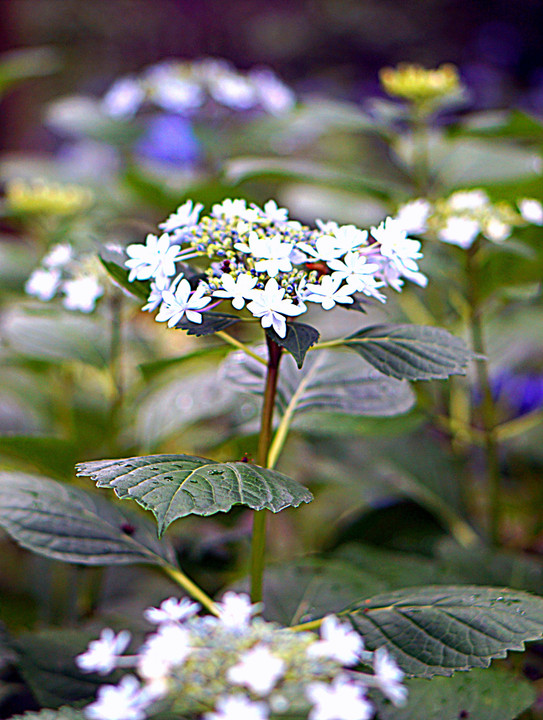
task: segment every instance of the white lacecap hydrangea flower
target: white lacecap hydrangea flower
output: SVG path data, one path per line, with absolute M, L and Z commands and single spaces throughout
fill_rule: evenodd
M 540 226 L 543 225 L 543 205 L 539 200 L 526 198 L 520 200 L 518 204 L 521 215 L 526 222 Z
M 428 279 L 419 269 L 421 242 L 408 237 L 401 223 L 390 217 L 369 232 L 354 226 L 316 220 L 316 230 L 288 218 L 288 211 L 271 199 L 261 208 L 242 199 L 226 199 L 212 206 L 211 214 L 201 216 L 202 206 L 188 200 L 158 226 L 164 231 L 160 237 L 149 233 L 144 244 L 132 244 L 127 247 L 129 280 L 151 280 L 151 290 L 145 310 L 158 310 L 156 320 L 174 327 L 182 320 L 202 325 L 205 315 L 224 300 L 229 300 L 235 311 L 247 310 L 266 329 L 271 328 L 281 339 L 287 335 L 288 320 L 307 312 L 307 303 L 316 303 L 325 311 L 340 306 L 355 306 L 363 296 L 384 302 L 386 287 L 400 291 L 406 279 L 424 287 Z
M 55 295 L 60 286 L 61 276 L 60 272 L 57 268 L 52 269 L 36 268 L 31 274 L 25 284 L 25 292 L 29 295 L 36 297 L 43 301 L 50 301 Z
M 216 606 L 218 616 L 197 616 L 198 605 L 186 599 L 168 598 L 157 607 L 148 608 L 143 616 L 158 626 L 134 655 L 122 655 L 130 639 L 129 633 L 104 630 L 99 639 L 90 643 L 88 650 L 75 660 L 86 671 L 105 674 L 116 669 L 131 669 L 137 673 L 125 676 L 118 685 L 101 685 L 96 701 L 83 710 L 89 720 L 140 720 L 162 709 L 172 708 L 182 717 L 202 716 L 202 707 L 210 709 L 203 716 L 204 720 L 261 720 L 275 713 L 309 714 L 311 720 L 366 720 L 375 710 L 365 693 L 370 687 L 399 705 L 405 702 L 407 693 L 402 683 L 403 673 L 384 648 L 372 653 L 364 650 L 362 640 L 354 628 L 332 615 L 322 619 L 319 639 L 313 632 L 299 632 L 267 622 L 256 616 L 260 605 L 252 604 L 247 595 L 227 592 Z M 368 665 L 373 663 L 373 674 L 360 672 L 352 668 L 362 662 Z
M 78 310 L 85 313 L 89 313 L 94 309 L 97 300 L 104 292 L 103 288 L 94 276 L 88 275 L 65 281 L 62 286 L 62 290 L 64 294 L 63 305 L 70 310 Z

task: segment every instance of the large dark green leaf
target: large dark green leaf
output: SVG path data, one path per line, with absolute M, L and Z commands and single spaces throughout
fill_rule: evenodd
M 303 368 L 299 370 L 290 356 L 283 357 L 277 391 L 277 403 L 279 411 L 283 414 L 287 411 L 292 415 L 320 411 L 350 415 L 391 416 L 406 412 L 412 407 L 414 400 L 412 391 L 407 383 L 388 377 L 344 353 L 326 350 L 310 352 Z M 265 367 L 252 358 L 239 351 L 230 355 L 223 366 L 223 373 L 235 386 L 255 394 L 263 394 Z
M 475 586 L 431 586 L 423 588 L 401 590 L 367 599 L 347 609 L 346 613 L 362 636 L 369 650 L 382 646 L 387 647 L 407 674 L 420 677 L 430 677 L 434 675 L 449 675 L 458 670 L 488 667 L 492 658 L 504 658 L 508 650 L 523 650 L 525 642 L 538 639 L 543 635 L 543 598 L 516 590 Z
M 184 455 L 156 455 L 115 460 L 109 460 L 81 463 L 77 466 L 78 476 L 91 476 L 98 486 L 113 488 L 120 499 L 133 499 L 145 508 L 151 510 L 157 519 L 160 535 L 176 519 L 192 514 L 207 516 L 219 512 L 227 512 L 235 504 L 245 505 L 255 510 L 267 509 L 273 512 L 278 512 L 288 507 L 296 507 L 313 499 L 311 493 L 297 482 L 278 472 L 242 462 L 231 462 L 221 463 L 199 457 Z
M 376 694 L 373 698 L 377 704 L 379 720 L 458 720 L 463 718 L 475 720 L 512 720 L 525 710 L 534 702 L 536 695 L 535 688 L 526 681 L 500 670 L 488 669 L 459 674 L 449 677 L 436 677 L 431 680 L 418 678 L 408 679 L 405 683 L 409 693 L 406 705 L 402 707 L 395 707 Z
M 50 708 L 57 708 L 65 704 L 93 700 L 100 685 L 106 682 L 113 682 L 111 677 L 103 678 L 95 674 L 84 673 L 75 665 L 75 656 L 85 651 L 89 642 L 97 638 L 98 632 L 69 630 L 47 630 L 36 633 L 25 633 L 12 642 L 18 655 L 17 665 L 29 687 L 40 704 Z M 60 714 L 58 720 L 76 720 L 76 717 Z M 50 718 L 46 716 L 42 720 L 57 720 L 56 713 Z
M 183 319 L 174 326 L 178 329 L 185 330 L 189 335 L 202 336 L 213 334 L 217 332 L 222 331 L 240 321 L 240 317 L 234 315 L 209 312 L 205 312 L 201 314 L 202 319 L 202 323 L 196 323 Z
M 99 495 L 88 493 L 82 489 L 37 476 L 3 471 L 0 475 L 0 525 L 21 545 L 35 552 L 61 561 L 93 565 L 140 563 L 158 564 L 173 563 L 174 553 L 168 542 L 157 540 L 153 525 L 146 519 L 118 507 Z
M 462 339 L 452 335 L 442 328 L 413 325 L 375 325 L 361 330 L 343 340 L 345 346 L 361 355 L 364 359 L 381 372 L 399 379 L 416 380 L 442 379 L 454 374 L 465 374 L 468 361 L 471 357 L 471 353 Z

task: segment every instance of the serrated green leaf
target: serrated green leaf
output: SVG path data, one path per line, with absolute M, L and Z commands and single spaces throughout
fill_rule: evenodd
M 200 457 L 184 455 L 156 455 L 116 460 L 104 460 L 77 464 L 77 476 L 90 476 L 98 486 L 112 488 L 120 499 L 133 499 L 144 508 L 152 511 L 158 522 L 160 536 L 175 519 L 192 514 L 207 516 L 219 512 L 228 512 L 235 503 L 245 505 L 255 510 L 267 509 L 273 512 L 278 512 L 288 507 L 296 507 L 313 499 L 311 493 L 299 483 L 276 471 L 241 462 L 231 462 L 221 463 Z
M 414 396 L 411 389 L 407 383 L 388 377 L 344 353 L 324 350 L 310 353 L 302 369 L 297 369 L 292 359 L 287 356 L 283 359 L 277 387 L 277 405 L 280 415 L 288 411 L 293 416 L 321 410 L 350 415 L 363 415 L 387 417 L 406 412 L 413 406 Z M 263 394 L 265 367 L 245 354 L 237 351 L 227 358 L 222 369 L 224 376 L 237 387 L 255 394 Z
M 276 343 L 287 350 L 294 358 L 298 367 L 301 368 L 308 350 L 317 342 L 320 336 L 318 331 L 314 328 L 306 324 L 293 322 L 287 324 L 285 337 L 281 338 L 271 327 L 266 330 L 267 335 Z
M 508 650 L 523 650 L 525 642 L 538 639 L 543 635 L 543 598 L 516 590 L 475 586 L 431 586 L 423 588 L 406 589 L 373 597 L 356 604 L 345 611 L 370 651 L 384 645 L 394 656 L 400 666 L 409 676 L 430 677 L 434 675 L 450 675 L 455 671 L 488 667 L 492 659 L 505 657 Z
M 473 671 L 448 677 L 436 677 L 431 680 L 415 678 L 406 680 L 405 684 L 408 690 L 408 701 L 404 707 L 395 707 L 376 693 L 372 698 L 376 704 L 379 720 L 458 720 L 462 718 L 477 720 L 512 720 L 531 705 L 536 697 L 535 687 L 525 680 L 503 671 L 495 669 Z
M 415 380 L 444 379 L 453 374 L 465 374 L 467 364 L 472 354 L 462 339 L 452 335 L 442 328 L 413 325 L 375 325 L 361 330 L 346 338 L 342 343 L 348 348 L 359 354 L 374 367 L 384 374 L 400 379 Z
M 99 495 L 89 493 L 81 489 L 41 477 L 13 472 L 0 472 L 0 525 L 16 542 L 32 551 L 61 561 L 91 565 L 146 563 L 161 565 L 174 563 L 174 552 L 168 542 L 161 542 L 157 540 L 153 525 L 146 519 L 118 507 Z
M 209 312 L 201 313 L 202 323 L 196 323 L 189 321 L 185 318 L 176 324 L 174 328 L 178 329 L 185 330 L 188 335 L 203 336 L 213 334 L 218 331 L 222 331 L 240 321 L 240 317 L 234 315 Z

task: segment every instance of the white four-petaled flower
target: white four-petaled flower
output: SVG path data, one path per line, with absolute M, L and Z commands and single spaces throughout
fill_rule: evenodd
M 217 607 L 219 611 L 219 620 L 223 626 L 234 629 L 243 629 L 249 626 L 252 616 L 258 612 L 260 608 L 260 604 L 251 604 L 249 596 L 242 593 L 238 594 L 230 591 L 223 595 L 221 602 L 217 603 Z
M 267 706 L 261 702 L 254 702 L 242 695 L 234 695 L 220 698 L 216 704 L 216 712 L 206 713 L 203 720 L 266 720 L 269 715 Z
M 103 685 L 98 689 L 97 700 L 85 708 L 85 716 L 91 720 L 144 720 L 147 708 L 152 704 L 154 697 L 150 696 L 134 676 L 128 675 L 123 678 L 118 685 Z
M 113 630 L 107 628 L 101 631 L 99 639 L 90 642 L 86 651 L 76 657 L 75 661 L 78 667 L 86 672 L 98 672 L 99 674 L 106 675 L 113 671 L 117 666 L 118 657 L 124 652 L 130 642 L 131 636 L 129 632 L 125 630 L 121 631 L 119 634 L 115 634 Z
M 200 311 L 204 308 L 211 302 L 212 298 L 203 296 L 208 288 L 204 285 L 200 285 L 193 293 L 189 282 L 183 277 L 176 286 L 174 292 L 170 289 L 163 292 L 162 297 L 163 301 L 156 319 L 159 322 L 168 322 L 168 327 L 173 328 L 185 315 L 188 321 L 200 324 L 202 323 L 202 316 Z
M 192 651 L 190 631 L 174 623 L 161 624 L 157 632 L 148 637 L 145 643 L 140 650 L 138 657 L 138 673 L 147 680 L 160 680 L 168 674 L 172 668 L 182 665 Z
M 438 231 L 438 238 L 442 241 L 451 244 L 457 245 L 465 249 L 470 248 L 481 229 L 478 220 L 472 218 L 461 216 L 452 216 L 447 219 L 445 226 Z
M 306 689 L 306 696 L 313 706 L 308 716 L 308 720 L 368 720 L 374 714 L 374 708 L 364 695 L 364 688 L 339 676 L 330 684 L 319 682 L 309 684 Z
M 408 692 L 406 687 L 401 684 L 404 674 L 395 661 L 388 653 L 385 648 L 381 647 L 375 651 L 373 659 L 373 666 L 375 674 L 374 679 L 376 685 L 386 697 L 387 697 L 396 705 L 403 705 L 406 701 Z
M 257 645 L 241 656 L 239 663 L 229 668 L 226 674 L 227 679 L 234 684 L 243 685 L 256 694 L 262 696 L 269 693 L 283 675 L 286 667 L 284 660 L 276 656 L 264 645 Z
M 359 634 L 355 632 L 351 626 L 346 623 L 341 623 L 335 615 L 329 615 L 324 618 L 320 627 L 320 632 L 321 640 L 309 646 L 308 651 L 309 656 L 314 657 L 327 657 L 335 660 L 344 665 L 348 666 L 356 664 L 364 647 L 363 642 Z
M 382 256 L 390 261 L 398 270 L 403 275 L 410 272 L 417 273 L 419 269 L 416 261 L 424 256 L 420 253 L 421 244 L 419 241 L 408 238 L 406 233 L 395 219 L 389 217 L 377 227 L 371 227 L 372 236 L 379 242 L 379 251 Z
M 63 282 L 62 289 L 65 295 L 63 301 L 63 305 L 70 310 L 78 310 L 82 312 L 89 313 L 94 309 L 97 299 L 103 294 L 104 290 L 94 276 L 84 276 Z
M 202 203 L 193 204 L 192 200 L 188 200 L 183 204 L 162 223 L 159 224 L 159 228 L 163 230 L 166 233 L 173 232 L 181 228 L 191 227 L 198 223 L 200 213 L 203 208 Z
M 60 282 L 60 271 L 57 269 L 46 270 L 42 268 L 37 268 L 31 274 L 25 284 L 25 292 L 30 295 L 38 298 L 43 301 L 48 301 L 52 299 L 59 288 Z
M 171 597 L 162 602 L 158 608 L 154 607 L 147 608 L 144 612 L 145 619 L 154 624 L 160 624 L 170 622 L 181 622 L 196 614 L 200 609 L 200 605 L 185 598 L 179 599 Z
M 313 284 L 309 283 L 306 287 L 306 294 L 305 298 L 309 301 L 321 304 L 324 310 L 329 310 L 335 307 L 336 303 L 347 304 L 352 304 L 354 301 L 351 296 L 357 289 L 352 285 L 341 285 L 342 280 L 341 277 L 333 276 L 323 276 L 320 283 Z
M 306 306 L 301 302 L 297 305 L 290 299 L 285 299 L 285 289 L 279 286 L 275 278 L 270 278 L 267 282 L 263 290 L 254 290 L 252 296 L 252 300 L 247 306 L 248 310 L 256 317 L 260 317 L 262 328 L 273 327 L 278 336 L 284 338 L 286 335 L 286 320 L 284 316 L 296 316 L 306 311 Z
M 236 278 L 225 272 L 221 277 L 222 289 L 214 290 L 213 297 L 231 298 L 232 305 L 235 309 L 240 310 L 245 306 L 245 300 L 251 299 L 254 288 L 257 282 L 257 278 L 247 273 L 241 273 Z
M 171 245 L 170 235 L 164 233 L 160 238 L 152 234 L 147 234 L 146 244 L 132 244 L 127 246 L 126 252 L 129 257 L 125 264 L 130 270 L 128 278 L 130 282 L 134 280 L 147 280 L 162 275 L 170 278 L 176 274 L 175 260 L 179 250 L 179 245 Z

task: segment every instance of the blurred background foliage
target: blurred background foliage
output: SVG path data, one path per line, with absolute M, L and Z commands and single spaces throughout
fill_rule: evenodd
M 493 201 L 531 197 L 542 200 L 543 90 L 543 5 L 535 0 L 466 3 L 438 0 L 411 3 L 343 0 L 242 1 L 126 0 L 92 3 L 81 0 L 12 0 L 0 3 L 0 117 L 2 201 L 0 223 L 0 468 L 40 475 L 90 490 L 88 480 L 73 478 L 75 461 L 153 452 L 195 453 L 227 460 L 256 454 L 255 397 L 239 395 L 223 363 L 228 349 L 216 339 L 198 339 L 160 327 L 94 265 L 103 290 L 94 312 L 68 311 L 59 297 L 46 304 L 24 293 L 26 281 L 54 244 L 70 242 L 84 263 L 106 246 L 105 258 L 115 258 L 125 244 L 141 241 L 188 196 L 209 205 L 229 195 L 259 202 L 274 196 L 303 221 L 321 217 L 368 227 L 414 196 L 443 197 L 460 188 L 484 187 Z M 522 228 L 508 247 L 487 248 L 479 279 L 489 364 L 501 430 L 502 507 L 498 547 L 487 542 L 487 498 L 475 376 L 415 386 L 418 402 L 411 411 L 388 418 L 355 412 L 300 414 L 279 469 L 313 489 L 315 503 L 276 516 L 270 536 L 271 566 L 266 587 L 268 616 L 286 623 L 386 590 L 419 584 L 470 583 L 510 586 L 543 594 L 542 431 L 543 385 L 541 291 L 543 264 L 540 227 Z M 85 676 L 74 685 L 73 656 L 103 624 L 137 629 L 142 608 L 175 592 L 175 586 L 147 567 L 83 568 L 32 555 L 2 535 L 0 558 L 0 617 L 8 630 L 0 641 L 0 715 L 90 697 L 96 688 Z M 208 56 L 225 58 L 241 71 L 267 65 L 296 92 L 297 106 L 289 113 L 222 112 L 203 117 L 147 109 L 129 120 L 105 115 L 100 100 L 116 79 L 167 58 L 193 61 Z M 242 581 L 248 550 L 249 514 L 238 508 L 225 515 L 179 521 L 167 533 L 183 569 L 211 593 Z M 441 325 L 466 336 L 464 250 L 427 241 L 422 269 L 431 277 L 428 289 L 412 288 L 369 313 L 368 322 L 394 321 Z M 430 67 L 455 62 L 467 91 L 459 101 L 435 114 L 427 127 L 424 178 L 416 152 L 416 131 L 403 105 L 386 98 L 378 82 L 378 69 L 404 60 Z M 8 190 L 20 179 L 63 191 L 75 184 L 87 198 L 75 211 L 17 206 Z M 308 318 L 327 338 L 355 331 L 361 324 L 356 313 L 317 315 Z M 506 661 L 511 672 L 526 675 L 542 693 L 543 651 L 536 644 L 526 656 Z M 56 672 L 45 672 L 53 652 Z M 529 712 L 541 718 L 541 700 Z

